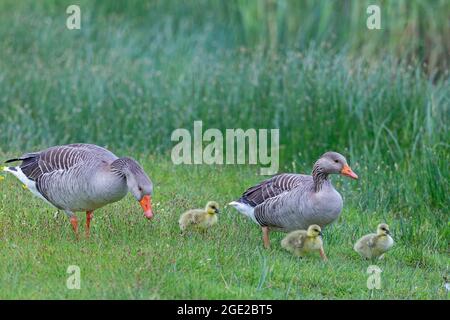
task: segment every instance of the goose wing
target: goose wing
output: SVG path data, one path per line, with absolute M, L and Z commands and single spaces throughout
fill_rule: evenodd
M 18 158 L 7 160 L 6 163 L 17 161 L 22 161 L 22 163 L 19 167 L 28 179 L 35 181 L 47 174 L 50 174 L 56 171 L 67 171 L 74 167 L 82 164 L 93 157 L 94 154 L 110 157 L 112 161 L 117 158 L 112 153 L 105 149 L 94 145 L 84 144 L 73 144 L 69 145 L 52 147 L 42 151 L 38 152 L 27 153 Z
M 260 225 L 284 231 L 290 231 L 300 229 L 306 229 L 310 223 L 309 218 L 312 209 L 308 197 L 314 185 L 312 177 L 304 175 L 296 175 L 288 185 L 289 187 L 282 190 L 278 189 L 279 194 L 275 196 L 271 197 L 260 203 L 254 209 L 254 217 Z
M 110 162 L 114 161 L 117 157 L 109 151 L 103 148 L 94 145 L 86 144 L 69 144 L 71 145 L 58 146 L 52 147 L 42 151 L 38 152 L 27 153 L 18 158 L 8 160 L 6 163 L 17 161 L 23 161 L 19 167 L 25 176 L 30 180 L 36 182 L 36 189 L 48 200 L 50 199 L 46 196 L 45 185 L 54 177 L 60 177 L 76 168 L 80 168 L 88 164 L 91 160 L 96 158 Z
M 280 174 L 264 181 L 259 184 L 248 189 L 242 196 L 238 201 L 249 205 L 255 207 L 263 203 L 269 199 L 276 197 L 286 192 L 291 190 L 296 187 L 303 184 L 312 178 L 309 176 L 298 174 Z

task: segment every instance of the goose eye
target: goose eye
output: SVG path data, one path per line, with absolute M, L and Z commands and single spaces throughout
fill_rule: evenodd
M 334 160 L 335 163 L 338 163 L 340 161 L 338 160 Z
M 142 188 L 140 187 L 138 187 L 138 189 L 141 193 L 142 192 Z

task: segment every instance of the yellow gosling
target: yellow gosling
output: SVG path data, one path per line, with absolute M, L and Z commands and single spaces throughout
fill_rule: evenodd
M 204 209 L 194 209 L 187 211 L 180 216 L 179 223 L 180 229 L 182 233 L 189 229 L 193 230 L 202 231 L 206 231 L 218 222 L 219 207 L 216 201 L 209 201 Z
M 281 241 L 281 245 L 283 248 L 297 256 L 302 257 L 311 252 L 319 251 L 320 255 L 324 261 L 328 261 L 324 251 L 323 246 L 323 242 L 321 236 L 322 234 L 320 226 L 314 224 L 309 226 L 307 230 L 298 230 L 291 232 Z
M 369 234 L 364 236 L 358 240 L 354 246 L 354 250 L 358 253 L 363 257 L 367 259 L 374 259 L 376 258 L 381 259 L 384 257 L 384 253 L 391 249 L 394 243 L 394 241 L 390 234 L 389 225 L 382 223 L 378 225 L 376 233 Z

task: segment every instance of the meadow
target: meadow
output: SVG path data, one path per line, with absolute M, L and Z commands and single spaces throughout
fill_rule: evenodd
M 447 299 L 442 276 L 447 272 L 448 256 L 443 245 L 447 236 L 438 221 L 419 213 L 413 217 L 406 217 L 396 212 L 364 212 L 352 204 L 359 201 L 361 196 L 360 187 L 351 185 L 368 183 L 371 179 L 363 172 L 358 172 L 363 178 L 357 184 L 340 177 L 333 179 L 345 197 L 346 205 L 340 220 L 325 230 L 324 239 L 329 262 L 324 264 L 318 255 L 307 259 L 299 259 L 282 250 L 280 244 L 283 234 L 271 233 L 271 250 L 263 249 L 260 229 L 252 222 L 229 207 L 222 208 L 219 224 L 206 235 L 193 233 L 181 236 L 176 222 L 182 210 L 204 205 L 206 200 L 215 199 L 223 206 L 238 196 L 240 190 L 260 180 L 257 170 L 246 168 L 210 167 L 173 167 L 172 163 L 159 158 L 142 158 L 145 168 L 155 183 L 154 205 L 155 217 L 151 222 L 144 218 L 138 203 L 130 196 L 123 200 L 95 212 L 90 239 L 75 240 L 67 217 L 62 213 L 54 217 L 56 210 L 33 197 L 12 176 L 0 182 L 0 234 L 2 241 L 0 268 L 1 298 L 54 299 L 298 299 Z M 383 259 L 374 263 L 382 269 L 380 290 L 367 288 L 367 269 L 373 262 L 362 260 L 351 248 L 359 236 L 373 231 L 379 221 L 389 221 L 397 245 Z M 81 290 L 67 290 L 66 282 L 70 275 L 66 269 L 71 265 L 79 266 L 81 273 Z M 80 215 L 80 223 L 84 223 L 84 215 Z
M 154 197 L 156 219 L 146 222 L 132 196 L 95 212 L 91 240 L 74 241 L 68 218 L 30 195 L 11 175 L 0 181 L 0 298 L 108 298 L 169 299 L 175 298 L 338 299 L 447 299 L 443 277 L 448 276 L 450 226 L 448 213 L 450 188 L 448 40 L 446 36 L 448 1 L 389 1 L 381 1 L 385 28 L 370 34 L 365 27 L 365 1 L 343 1 L 343 7 L 326 1 L 232 1 L 225 3 L 217 1 L 130 1 L 124 2 L 78 1 L 83 13 L 81 30 L 68 30 L 65 25 L 67 1 L 14 1 L 4 0 L 0 7 L 0 159 L 58 144 L 84 142 L 104 145 L 119 155 L 128 155 L 140 160 L 156 186 Z M 280 172 L 311 172 L 313 162 L 327 150 L 342 152 L 360 178 L 357 182 L 338 177 L 331 178 L 345 199 L 342 218 L 323 232 L 329 262 L 325 264 L 318 258 L 298 260 L 280 249 L 281 234 L 272 234 L 272 249 L 263 250 L 259 227 L 224 204 L 239 197 L 246 188 L 263 179 L 257 166 L 172 165 L 170 133 L 177 128 L 191 129 L 195 120 L 202 120 L 205 128 L 280 128 Z M 360 259 L 351 248 L 357 237 L 374 230 L 381 220 L 390 224 L 397 245 L 378 265 L 382 270 L 382 290 L 367 290 L 367 262 Z M 180 236 L 176 221 L 183 210 L 203 206 L 209 200 L 216 200 L 224 207 L 218 226 L 207 235 Z M 82 273 L 81 290 L 66 289 L 67 266 L 79 265 Z

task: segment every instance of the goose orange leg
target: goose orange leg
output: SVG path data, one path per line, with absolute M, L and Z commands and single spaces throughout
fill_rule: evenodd
M 75 235 L 77 239 L 79 238 L 78 233 L 78 221 L 76 216 L 74 215 L 70 217 L 70 222 L 74 231 Z
M 90 236 L 90 223 L 93 217 L 93 211 L 87 211 L 86 214 L 86 237 L 89 238 Z
M 262 227 L 263 236 L 263 240 L 264 246 L 266 249 L 269 249 L 270 245 L 269 232 L 269 228 L 267 227 Z

